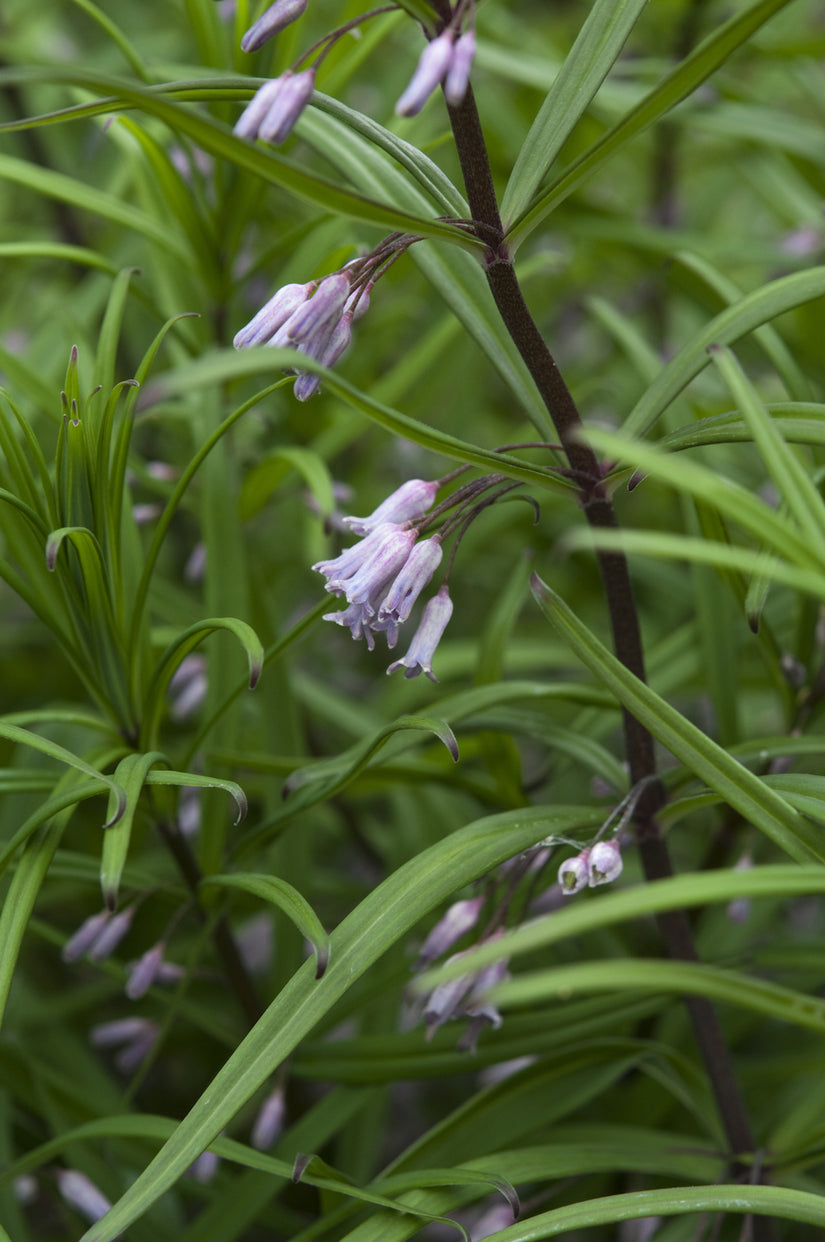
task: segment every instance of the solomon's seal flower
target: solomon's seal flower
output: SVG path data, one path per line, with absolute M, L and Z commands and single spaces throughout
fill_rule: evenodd
M 452 614 L 453 606 L 447 586 L 443 585 L 437 594 L 428 602 L 418 628 L 411 642 L 409 650 L 403 658 L 392 663 L 386 671 L 390 673 L 402 666 L 405 670 L 405 678 L 417 677 L 422 671 L 433 683 L 438 680 L 433 671 L 432 664 L 434 653 Z

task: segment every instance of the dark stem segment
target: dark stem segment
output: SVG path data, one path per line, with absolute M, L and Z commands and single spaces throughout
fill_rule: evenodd
M 254 985 L 240 956 L 236 942 L 225 919 L 221 916 L 215 924 L 212 935 L 215 948 L 222 961 L 227 978 L 251 1026 L 257 1022 L 263 1010 Z M 186 839 L 175 826 L 160 822 L 158 828 L 195 900 L 196 908 L 202 920 L 206 917 L 200 902 L 199 886 L 202 879 L 202 873 Z
M 488 243 L 485 274 L 504 323 L 532 375 L 555 426 L 580 491 L 580 498 L 588 524 L 594 529 L 615 529 L 618 525 L 611 500 L 603 486 L 599 464 L 591 448 L 579 439 L 582 423 L 576 404 L 525 302 L 505 240 L 482 129 L 471 89 L 460 105 L 448 109 L 473 219 L 484 227 L 478 232 Z M 738 1158 L 754 1150 L 755 1144 L 730 1057 L 713 1005 L 703 999 L 688 998 L 686 1004 L 724 1127 L 736 1176 L 747 1176 L 748 1165 Z M 655 816 L 664 796 L 657 777 L 653 739 L 646 727 L 625 710 L 624 731 L 632 785 L 647 782 L 635 808 L 633 820 L 646 879 L 655 880 L 672 874 L 671 862 Z M 636 676 L 645 681 L 644 657 L 637 611 L 626 559 L 622 553 L 604 552 L 598 555 L 617 657 Z M 689 920 L 683 910 L 661 916 L 657 923 L 671 958 L 688 961 L 698 960 Z M 443 21 L 449 17 L 449 0 L 435 0 Z M 499 239 L 492 245 L 488 242 L 492 235 Z

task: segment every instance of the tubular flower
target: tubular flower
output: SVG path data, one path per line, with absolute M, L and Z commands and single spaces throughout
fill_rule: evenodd
M 431 580 L 442 559 L 441 539 L 435 536 L 416 544 L 391 586 L 378 611 L 378 622 L 390 621 L 401 624 L 407 620 L 418 597 Z
M 303 15 L 307 7 L 307 0 L 275 0 L 246 32 L 241 41 L 241 50 L 248 53 L 254 52 L 264 45 L 267 41 Z
M 392 663 L 387 670 L 388 674 L 401 667 L 405 667 L 405 678 L 412 678 L 423 672 L 433 683 L 438 681 L 432 669 L 432 662 L 434 653 L 452 614 L 453 605 L 445 584 L 428 603 L 407 654 L 401 659 Z
M 368 517 L 362 518 L 347 516 L 342 519 L 342 525 L 357 535 L 365 535 L 384 522 L 393 522 L 400 523 L 413 520 L 423 516 L 431 506 L 439 486 L 438 481 L 428 482 L 417 478 L 406 482 L 377 507 Z

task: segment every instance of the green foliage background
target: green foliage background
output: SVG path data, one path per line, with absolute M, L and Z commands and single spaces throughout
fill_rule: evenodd
M 440 218 L 468 215 L 442 100 L 403 122 L 392 111 L 423 43 L 407 13 L 385 14 L 335 47 L 318 76 L 319 94 L 283 150 L 240 142 L 230 129 L 254 89 L 359 5 L 312 0 L 305 18 L 251 58 L 237 49 L 251 9 L 198 0 L 6 2 L 0 21 L 0 710 L 0 1239 L 78 1239 L 85 1222 L 56 1192 L 57 1167 L 83 1170 L 115 1206 L 84 1238 L 187 1241 L 446 1238 L 520 1196 L 521 1217 L 497 1223 L 502 1242 L 557 1236 L 615 1238 L 621 1221 L 656 1217 L 655 1239 L 736 1238 L 749 1211 L 775 1218 L 779 1238 L 817 1238 L 825 1220 L 823 930 L 825 506 L 822 501 L 825 151 L 822 12 L 814 0 L 480 3 L 474 87 L 524 292 L 610 470 L 643 621 L 649 688 L 615 661 L 592 543 L 571 488 L 545 450 L 495 448 L 555 436 L 532 379 L 499 321 L 471 238 Z M 326 527 L 336 483 L 351 489 L 343 511 L 367 513 L 407 477 L 436 477 L 463 462 L 523 481 L 542 509 L 507 503 L 486 511 L 462 542 L 451 583 L 456 613 L 436 656 L 439 685 L 384 677 L 384 651 L 369 653 L 319 618 L 327 606 L 311 564 L 341 546 Z M 619 707 L 643 719 L 660 745 L 674 878 L 644 885 L 631 842 L 618 892 L 587 893 L 551 913 L 554 867 L 509 894 L 501 864 L 551 835 L 586 844 L 626 792 Z M 294 401 L 279 350 L 232 351 L 231 337 L 279 285 L 327 274 L 396 227 L 426 236 L 379 284 L 350 351 L 306 406 Z M 479 951 L 478 964 L 509 951 L 512 976 L 493 993 L 505 1019 L 466 1053 L 455 1022 L 429 1040 L 408 1021 L 415 950 L 448 904 L 493 873 L 490 909 L 508 895 L 507 940 Z M 687 992 L 716 1002 L 760 1150 L 742 1154 L 756 1184 L 733 1185 L 717 1108 L 681 999 Z M 103 901 L 135 911 L 128 937 L 106 962 L 62 963 L 61 947 Z M 137 1015 L 159 1024 L 150 1055 L 126 1074 L 89 1039 L 95 1024 Z M 162 938 L 184 974 L 176 985 L 126 1000 L 128 965 Z M 688 907 L 702 964 L 665 963 L 652 914 Z M 181 719 L 167 690 L 176 667 L 195 652 L 204 658 L 205 701 Z M 249 1144 L 256 1111 L 276 1083 L 286 1090 L 286 1126 L 269 1153 Z M 275 951 L 250 982 L 236 957 L 239 932 L 265 914 Z M 179 832 L 182 786 L 196 790 L 201 827 L 187 848 Z M 207 1146 L 223 1158 L 209 1183 L 186 1173 Z M 297 1154 L 314 1155 L 298 1185 L 291 1180 Z

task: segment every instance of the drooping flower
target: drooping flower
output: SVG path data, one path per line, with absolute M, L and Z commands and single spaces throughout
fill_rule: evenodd
M 428 98 L 439 86 L 447 74 L 452 61 L 454 41 L 453 34 L 449 29 L 444 31 L 429 43 L 422 52 L 416 69 L 406 89 L 396 104 L 395 110 L 398 116 L 411 117 L 420 112 Z
M 93 1046 L 100 1048 L 120 1048 L 114 1060 L 116 1067 L 124 1073 L 130 1072 L 138 1066 L 151 1050 L 159 1034 L 159 1028 L 156 1023 L 144 1018 L 135 1017 L 98 1024 L 90 1031 L 90 1040 Z
M 418 533 L 412 527 L 391 523 L 382 523 L 358 544 L 346 550 L 333 560 L 315 563 L 311 568 L 327 577 L 326 591 L 336 595 L 344 595 L 350 603 L 370 605 L 371 598 L 385 586 L 397 573 L 407 558 Z
M 241 41 L 241 50 L 248 53 L 256 51 L 270 39 L 304 14 L 308 0 L 275 0 L 246 32 Z
M 378 619 L 380 623 L 390 621 L 400 625 L 407 620 L 418 597 L 430 582 L 441 561 L 443 553 L 440 539 L 436 535 L 415 545 L 398 574 L 393 581 L 378 611 Z
M 427 936 L 419 952 L 417 966 L 422 967 L 428 965 L 448 949 L 476 925 L 481 910 L 486 900 L 485 895 L 479 897 L 462 900 L 452 904 Z
M 616 839 L 598 842 L 591 848 L 588 861 L 589 873 L 588 883 L 590 888 L 614 881 L 622 873 L 623 863 L 620 848 Z
M 558 882 L 564 895 L 569 896 L 578 892 L 588 886 L 589 878 L 588 862 L 590 851 L 586 849 L 577 855 L 564 861 L 558 869 Z
M 419 626 L 411 642 L 409 650 L 403 658 L 392 663 L 386 671 L 390 673 L 402 666 L 405 670 L 405 678 L 412 678 L 422 672 L 435 683 L 438 679 L 433 672 L 432 662 L 435 651 L 452 614 L 453 606 L 447 586 L 443 585 L 435 596 L 427 603 Z
M 414 479 L 405 482 L 373 511 L 368 517 L 362 518 L 351 516 L 343 516 L 341 524 L 357 535 L 367 535 L 377 526 L 385 522 L 403 523 L 423 516 L 431 506 L 439 487 L 439 482 Z

